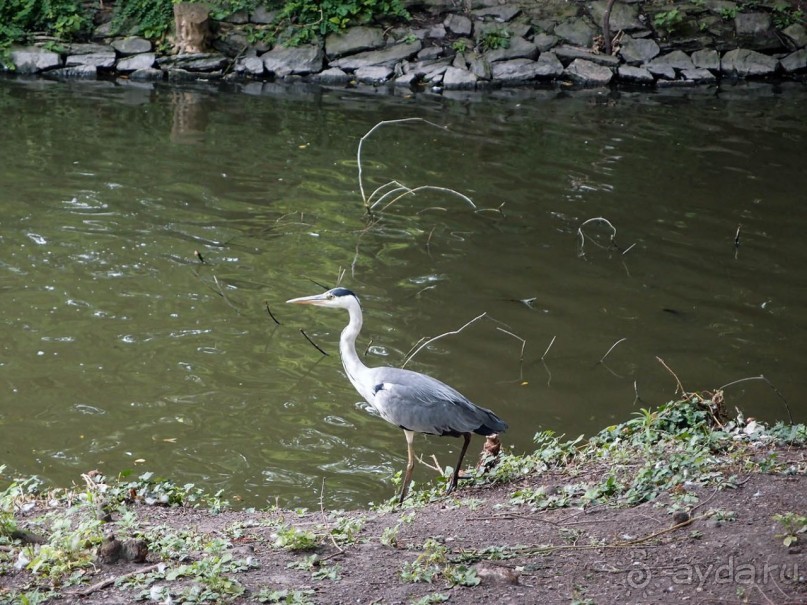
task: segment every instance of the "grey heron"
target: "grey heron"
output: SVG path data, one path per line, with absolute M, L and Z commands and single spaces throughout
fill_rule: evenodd
M 411 481 L 415 462 L 413 443 L 415 433 L 459 437 L 464 439 L 458 460 L 448 485 L 447 494 L 456 488 L 462 463 L 473 432 L 484 436 L 502 433 L 509 426 L 490 410 L 476 405 L 455 389 L 434 378 L 409 370 L 390 367 L 367 367 L 357 354 L 355 344 L 363 322 L 361 306 L 357 296 L 347 288 L 337 287 L 321 294 L 291 299 L 287 303 L 303 304 L 346 309 L 349 314 L 349 322 L 342 332 L 340 339 L 340 354 L 345 373 L 356 390 L 378 413 L 384 420 L 402 429 L 406 437 L 408 459 L 399 502 L 403 504 Z

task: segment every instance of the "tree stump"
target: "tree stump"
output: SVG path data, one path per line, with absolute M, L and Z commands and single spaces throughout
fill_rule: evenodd
M 182 2 L 174 5 L 175 28 L 176 36 L 174 51 L 179 54 L 203 53 L 205 49 L 209 34 L 209 9 L 203 5 L 191 2 Z

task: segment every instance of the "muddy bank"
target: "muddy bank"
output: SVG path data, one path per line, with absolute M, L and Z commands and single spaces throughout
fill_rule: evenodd
M 94 472 L 83 475 L 81 484 L 69 490 L 44 490 L 31 480 L 15 481 L 0 494 L 0 603 L 175 603 L 419 603 L 563 603 L 748 602 L 794 604 L 807 601 L 807 426 L 780 424 L 768 428 L 751 419 L 725 417 L 721 392 L 704 397 L 695 394 L 604 430 L 590 439 L 567 441 L 545 432 L 536 436 L 536 452 L 523 456 L 501 455 L 495 468 L 445 498 L 443 484 L 413 493 L 399 509 L 392 500 L 364 511 L 229 510 L 217 496 L 205 496 L 196 487 L 155 480 L 151 475 L 109 480 Z
M 335 86 L 370 86 L 389 89 L 476 90 L 501 87 L 553 85 L 604 86 L 617 83 L 650 86 L 681 86 L 711 84 L 724 79 L 804 79 L 807 69 L 807 36 L 802 9 L 798 3 L 764 2 L 744 3 L 727 0 L 700 0 L 691 3 L 586 1 L 534 3 L 522 0 L 473 0 L 460 4 L 447 0 L 413 0 L 409 5 L 411 21 L 380 23 L 351 28 L 313 44 L 290 47 L 259 42 L 261 30 L 271 27 L 276 15 L 263 9 L 233 14 L 221 21 L 203 20 L 204 30 L 193 45 L 177 46 L 204 51 L 170 54 L 170 44 L 156 49 L 151 41 L 138 37 L 110 38 L 108 19 L 96 28 L 91 43 L 59 45 L 43 42 L 31 47 L 12 49 L 13 73 L 58 78 L 126 78 L 139 81 L 175 80 L 306 81 Z

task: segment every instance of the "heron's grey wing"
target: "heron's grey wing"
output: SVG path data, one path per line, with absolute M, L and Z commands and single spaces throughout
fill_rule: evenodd
M 471 432 L 486 434 L 504 431 L 508 426 L 489 410 L 477 406 L 456 390 L 440 381 L 425 375 L 407 370 L 381 367 L 372 369 L 373 394 L 369 401 L 385 420 L 404 429 L 423 433 L 441 435 L 458 435 Z

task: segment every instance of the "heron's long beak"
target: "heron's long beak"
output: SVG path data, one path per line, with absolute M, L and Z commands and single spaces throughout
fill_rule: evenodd
M 328 300 L 325 293 L 321 294 L 303 297 L 295 298 L 286 301 L 287 303 L 302 304 L 317 305 L 321 305 Z

